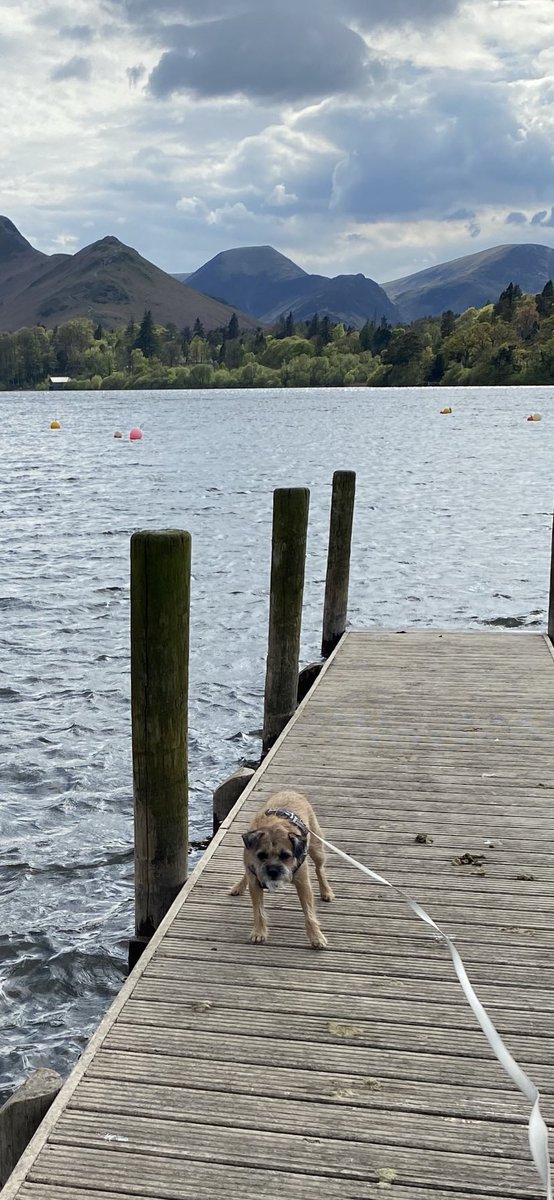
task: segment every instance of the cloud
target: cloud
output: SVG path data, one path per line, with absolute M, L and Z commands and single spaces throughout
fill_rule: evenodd
M 298 197 L 295 193 L 287 192 L 285 185 L 280 183 L 276 184 L 268 198 L 268 204 L 277 207 L 284 207 L 293 204 L 298 201 Z
M 141 63 L 126 69 L 126 74 L 131 88 L 136 88 L 141 79 L 146 75 L 146 69 L 145 64 Z
M 552 207 L 549 214 L 548 210 L 537 211 L 532 217 L 530 221 L 531 226 L 554 227 L 554 207 Z
M 78 41 L 84 44 L 89 43 L 94 39 L 94 32 L 91 26 L 86 24 L 79 25 L 63 26 L 60 30 L 61 35 L 69 39 Z
M 320 14 L 307 24 L 304 12 L 288 11 L 284 20 L 283 12 L 256 12 L 174 29 L 173 38 L 179 37 L 180 45 L 166 52 L 150 75 L 149 86 L 154 97 L 165 98 L 176 92 L 189 92 L 201 97 L 241 95 L 256 99 L 276 101 L 296 101 L 355 91 L 364 84 L 369 55 L 365 41 L 356 33 L 333 17 Z
M 508 225 L 523 226 L 527 224 L 527 218 L 526 214 L 520 211 L 511 211 L 506 217 L 504 222 Z
M 51 71 L 51 79 L 54 81 L 61 81 L 71 79 L 75 79 L 83 81 L 89 80 L 91 75 L 91 63 L 90 59 L 79 56 L 75 56 Z
M 403 25 L 414 25 L 419 27 L 423 24 L 429 25 L 438 21 L 442 24 L 457 12 L 461 6 L 459 0 L 346 0 L 345 7 L 346 13 L 358 21 L 361 28 L 367 31 L 378 25 L 394 26 Z
M 334 169 L 331 205 L 334 210 L 364 221 L 395 215 L 416 218 L 433 214 L 445 220 L 451 211 L 469 209 L 474 213 L 483 204 L 528 203 L 531 194 L 543 194 L 554 186 L 554 162 L 551 154 L 552 128 L 550 123 L 522 119 L 509 85 L 449 78 L 431 75 L 416 94 L 413 85 L 399 93 L 397 102 L 366 112 L 360 106 L 338 109 L 324 117 L 326 131 L 344 150 Z M 305 118 L 310 129 L 319 127 L 318 114 Z

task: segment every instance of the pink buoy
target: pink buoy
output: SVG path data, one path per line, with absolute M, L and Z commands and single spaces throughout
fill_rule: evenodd
M 131 430 L 129 436 L 130 440 L 142 440 L 142 432 L 140 428 L 136 427 Z

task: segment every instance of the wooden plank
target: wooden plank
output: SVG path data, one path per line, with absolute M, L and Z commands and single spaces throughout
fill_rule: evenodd
M 410 1113 L 415 1112 L 496 1121 L 507 1121 L 526 1126 L 526 1114 L 519 1098 L 506 1077 L 503 1086 L 495 1087 L 469 1079 L 467 1071 L 455 1081 L 442 1079 L 406 1079 L 398 1075 L 354 1075 L 346 1071 L 332 1071 L 322 1062 L 320 1068 L 285 1067 L 280 1065 L 279 1070 L 269 1073 L 266 1064 L 233 1062 L 232 1070 L 214 1070 L 214 1059 L 197 1057 L 194 1074 L 188 1078 L 189 1088 L 221 1092 L 222 1088 L 228 1096 L 255 1094 L 270 1099 L 290 1099 L 341 1107 L 346 1113 L 335 1115 L 337 1123 L 347 1129 L 352 1110 L 382 1108 Z M 147 1053 L 101 1050 L 87 1072 L 87 1080 L 105 1081 L 114 1095 L 118 1094 L 121 1081 L 143 1085 L 145 1090 L 155 1085 L 180 1090 L 183 1086 L 183 1057 L 158 1057 Z M 554 1112 L 554 1095 L 544 1097 L 544 1113 L 551 1119 Z M 72 1104 L 80 1104 L 82 1094 L 80 1089 Z
M 279 1170 L 282 1163 L 299 1178 L 315 1174 L 322 1180 L 335 1179 L 365 1182 L 368 1178 L 377 1181 L 379 1170 L 386 1167 L 394 1170 L 400 1183 L 418 1183 L 458 1186 L 461 1178 L 466 1188 L 483 1185 L 483 1158 L 486 1153 L 486 1182 L 492 1196 L 505 1197 L 506 1176 L 523 1197 L 536 1198 L 537 1192 L 533 1167 L 529 1162 L 506 1154 L 501 1146 L 497 1156 L 490 1153 L 490 1136 L 486 1148 L 474 1143 L 464 1153 L 396 1144 L 381 1144 L 374 1139 L 370 1142 L 359 1142 L 354 1138 L 324 1137 L 268 1132 L 255 1126 L 248 1130 L 181 1121 L 177 1122 L 107 1114 L 82 1114 L 68 1109 L 53 1132 L 50 1147 L 45 1149 L 43 1162 L 31 1177 L 46 1179 L 51 1164 L 65 1160 L 68 1172 L 74 1173 L 80 1158 L 80 1172 L 91 1168 L 94 1160 L 109 1159 L 115 1164 L 123 1158 L 131 1165 L 135 1154 L 134 1172 L 141 1172 L 143 1159 L 159 1164 L 173 1178 L 188 1165 L 210 1162 L 249 1165 L 258 1170 L 267 1169 Z M 524 1144 L 524 1131 L 512 1126 L 514 1145 Z M 125 1144 L 106 1139 L 128 1138 Z
M 284 997 L 278 1011 L 269 1012 L 252 1008 L 244 1011 L 236 1007 L 216 1008 L 200 1005 L 186 1008 L 174 1003 L 129 1001 L 119 1026 L 131 1045 L 138 1029 L 145 1029 L 154 1037 L 157 1030 L 211 1033 L 214 1029 L 226 1039 L 228 1035 L 278 1039 L 289 1042 L 306 1041 L 324 1046 L 382 1047 L 411 1051 L 424 1039 L 426 1053 L 442 1054 L 445 1044 L 445 1029 L 449 1030 L 448 1043 L 452 1054 L 472 1057 L 473 1061 L 479 1060 L 485 1053 L 483 1036 L 479 1028 L 457 1027 L 446 1022 L 433 1023 L 429 1012 L 426 1023 L 410 1023 L 406 1013 L 404 1023 L 366 1017 L 352 1018 L 350 1005 L 343 1002 L 342 1010 L 335 1019 L 303 1013 L 301 1024 L 292 1023 L 287 1001 Z M 515 1057 L 530 1063 L 545 1064 L 554 1061 L 554 1036 L 529 1036 L 516 1032 L 509 1037 L 510 1048 Z M 318 1051 L 320 1055 L 326 1056 L 327 1049 Z
M 337 1022 L 382 1021 L 402 1023 L 412 1028 L 421 1025 L 427 1028 L 466 1029 L 477 1032 L 474 1016 L 459 990 L 450 998 L 416 998 L 412 995 L 398 998 L 395 987 L 377 986 L 381 981 L 376 980 L 372 985 L 371 993 L 360 996 L 345 995 L 331 991 L 317 992 L 292 988 L 284 983 L 280 986 L 281 1011 L 303 1018 L 305 1014 L 318 1015 Z M 264 985 L 263 978 L 255 985 L 243 986 L 230 971 L 227 976 L 219 966 L 211 972 L 204 966 L 201 978 L 180 977 L 172 980 L 144 977 L 138 982 L 125 1013 L 131 1013 L 133 1004 L 159 1002 L 178 1005 L 182 1012 L 199 1012 L 215 1008 L 273 1013 L 275 1009 L 275 989 Z M 552 1035 L 552 1012 L 506 1007 L 494 1010 L 495 1023 L 503 1035 L 518 1034 L 524 1029 L 526 1036 L 543 1037 Z
M 267 1036 L 259 1037 L 227 1032 L 223 1039 L 217 1031 L 189 1030 L 185 1039 L 180 1031 L 150 1025 L 148 1032 L 148 1052 L 155 1056 L 181 1057 L 183 1064 L 197 1057 L 210 1059 L 215 1063 L 249 1063 L 264 1065 L 276 1061 L 279 1066 L 309 1070 L 314 1062 L 324 1062 L 330 1071 L 362 1076 L 391 1076 L 439 1082 L 447 1077 L 458 1083 L 467 1080 L 470 1061 L 487 1087 L 504 1084 L 502 1070 L 484 1040 L 481 1057 L 477 1060 L 464 1052 L 464 1036 L 457 1038 L 455 1030 L 448 1042 L 453 1048 L 438 1055 L 427 1050 L 425 1033 L 414 1039 L 416 1048 L 409 1051 L 381 1044 L 376 1036 L 374 1046 L 362 1046 L 343 1043 L 339 1045 L 326 1044 L 324 1055 L 317 1042 L 284 1040 Z M 130 1053 L 137 1041 L 134 1029 L 118 1022 L 105 1039 L 106 1048 Z M 548 1093 L 554 1088 L 551 1065 L 534 1061 L 532 1075 L 538 1087 Z M 531 1071 L 531 1064 L 524 1061 L 523 1065 Z
M 399 987 L 405 989 L 408 979 L 410 996 L 447 1002 L 460 1000 L 460 987 L 454 974 L 435 979 L 423 971 L 417 977 L 411 974 L 409 964 L 404 975 L 399 969 L 379 972 L 372 970 L 370 985 L 367 973 L 343 970 L 329 976 L 319 968 L 313 968 L 313 962 L 292 967 L 289 960 L 281 954 L 278 978 L 283 987 L 292 990 L 309 990 L 315 993 L 332 990 L 335 995 L 366 997 L 368 992 L 385 997 L 398 994 Z M 268 957 L 255 957 L 249 961 L 241 961 L 237 970 L 236 955 L 227 963 L 220 961 L 198 942 L 188 956 L 191 974 L 196 978 L 210 980 L 212 971 L 232 984 L 233 980 L 252 987 L 275 986 L 275 963 Z M 507 987 L 489 983 L 488 979 L 479 983 L 479 994 L 484 1004 L 493 1009 L 526 1007 L 531 1012 L 552 1012 L 553 1002 L 551 983 L 546 972 L 545 986 L 528 990 L 525 985 Z M 170 957 L 159 953 L 145 973 L 145 977 L 162 981 L 176 981 L 184 977 L 183 956 Z

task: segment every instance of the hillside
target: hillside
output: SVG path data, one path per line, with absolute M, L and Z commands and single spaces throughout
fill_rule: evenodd
M 139 320 L 145 309 L 151 309 L 155 323 L 173 323 L 179 328 L 193 324 L 198 317 L 207 330 L 228 324 L 234 310 L 180 283 L 114 237 L 107 237 L 72 255 L 47 256 L 33 249 L 5 217 L 0 223 L 0 331 L 10 331 L 39 324 L 51 328 L 74 317 L 85 316 L 107 328 L 114 328 L 127 323 L 132 315 Z M 242 328 L 254 328 L 258 322 L 237 312 Z
M 437 265 L 412 275 L 383 284 L 384 289 L 400 309 L 403 319 L 410 321 L 426 316 L 438 315 L 449 309 L 460 314 L 469 307 L 480 307 L 497 299 L 500 293 L 511 282 L 519 284 L 523 292 L 538 293 L 550 279 L 554 279 L 554 249 L 543 245 L 522 243 L 503 245 Z
M 327 315 L 334 321 L 360 329 L 368 319 L 378 324 L 384 316 L 392 324 L 397 324 L 400 318 L 398 310 L 380 286 L 362 274 L 352 275 L 340 275 L 334 278 L 316 275 L 306 276 L 305 280 L 283 288 L 278 304 L 264 313 L 261 319 L 264 323 L 273 324 L 284 311 L 292 311 L 295 320 L 309 320 L 316 312 L 321 316 Z
M 292 312 L 295 320 L 309 319 L 315 312 L 352 326 L 361 327 L 368 318 L 379 322 L 383 316 L 393 323 L 399 320 L 398 309 L 378 284 L 362 275 L 342 275 L 332 279 L 319 275 L 311 275 L 270 246 L 236 248 L 219 254 L 187 278 L 188 284 L 247 312 L 263 323 L 272 324 L 284 313 Z
M 35 249 L 21 234 L 14 224 L 6 216 L 0 216 L 0 303 L 7 301 L 23 288 L 32 284 L 55 264 L 64 261 L 68 256 L 62 254 L 49 256 Z

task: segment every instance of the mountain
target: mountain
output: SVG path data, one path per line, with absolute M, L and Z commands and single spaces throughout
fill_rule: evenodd
M 7 218 L 0 218 L 0 331 L 10 331 L 39 324 L 51 327 L 75 317 L 86 317 L 109 328 L 126 324 L 132 316 L 140 320 L 145 309 L 150 309 L 155 322 L 163 324 L 174 323 L 179 328 L 194 324 L 197 316 L 207 330 L 227 324 L 235 310 L 194 290 L 152 264 L 114 237 L 106 237 L 72 255 L 45 255 L 33 248 Z M 237 311 L 240 327 L 255 328 L 258 322 Z
M 519 284 L 523 292 L 538 293 L 550 279 L 554 279 L 554 249 L 543 245 L 522 243 L 502 245 L 446 262 L 406 277 L 382 284 L 385 291 L 398 306 L 405 321 L 410 321 L 423 316 L 438 315 L 449 309 L 460 314 L 469 307 L 481 307 L 490 302 L 494 302 L 509 283 Z
M 277 303 L 283 287 L 291 281 L 308 278 L 307 274 L 291 260 L 278 252 L 271 246 L 237 248 L 222 252 L 187 277 L 187 284 L 206 294 L 224 300 L 261 319 L 261 313 L 273 308 Z
M 309 319 L 315 312 L 360 328 L 368 318 L 379 322 L 383 316 L 393 323 L 399 320 L 399 311 L 378 284 L 362 275 L 341 275 L 333 279 L 323 276 L 310 274 L 269 245 L 237 248 L 220 253 L 186 278 L 187 284 L 238 307 L 263 323 L 272 324 L 284 313 L 291 311 L 296 320 Z
M 49 256 L 35 249 L 21 234 L 14 224 L 6 216 L 0 216 L 0 301 L 8 300 L 23 288 L 30 285 L 55 264 L 64 261 L 68 256 L 62 254 Z

